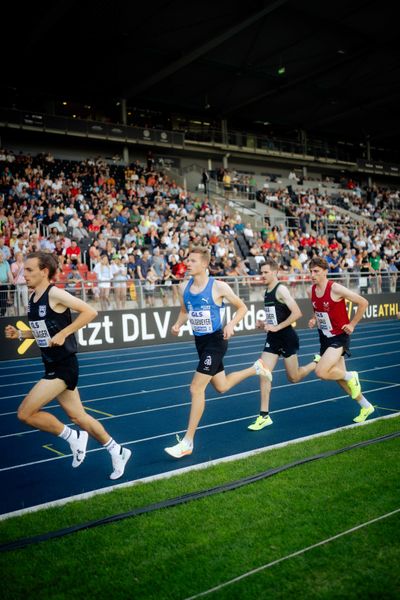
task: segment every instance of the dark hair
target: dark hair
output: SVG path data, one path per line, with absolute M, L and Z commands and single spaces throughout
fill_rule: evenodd
M 260 268 L 260 273 L 263 266 L 269 266 L 272 271 L 277 271 L 279 270 L 279 266 L 278 262 L 273 259 L 269 257 L 264 261 L 266 262 L 261 263 Z
M 56 257 L 52 254 L 41 251 L 33 252 L 27 255 L 26 259 L 38 259 L 39 267 L 40 270 L 48 269 L 48 273 L 49 279 L 52 279 L 55 275 L 57 271 L 58 267 L 58 261 Z
M 318 267 L 324 269 L 322 270 L 327 270 L 329 269 L 329 265 L 327 261 L 323 258 L 318 256 L 315 256 L 310 260 L 309 264 L 309 268 Z

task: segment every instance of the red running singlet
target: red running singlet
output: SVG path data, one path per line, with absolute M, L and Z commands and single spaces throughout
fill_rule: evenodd
M 343 298 L 338 301 L 334 301 L 331 297 L 331 289 L 334 282 L 330 280 L 327 283 L 323 297 L 318 297 L 315 291 L 316 285 L 312 285 L 312 295 L 311 297 L 314 310 L 318 325 L 318 329 L 327 337 L 331 337 L 342 334 L 344 333 L 342 327 L 349 322 L 345 301 Z

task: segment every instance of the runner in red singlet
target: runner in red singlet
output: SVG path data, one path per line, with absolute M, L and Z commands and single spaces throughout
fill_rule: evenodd
M 347 371 L 344 358 L 346 354 L 350 357 L 350 335 L 362 317 L 368 305 L 368 301 L 360 295 L 340 284 L 328 279 L 328 263 L 323 257 L 313 257 L 309 264 L 312 282 L 311 297 L 315 316 L 310 319 L 309 324 L 311 328 L 317 325 L 321 344 L 320 352 L 321 358 L 316 367 L 315 375 L 324 380 L 335 380 L 360 406 L 360 414 L 354 418 L 354 422 L 363 422 L 374 412 L 374 408 L 362 394 L 358 373 L 354 371 Z M 348 316 L 345 299 L 347 299 L 358 307 L 351 321 Z

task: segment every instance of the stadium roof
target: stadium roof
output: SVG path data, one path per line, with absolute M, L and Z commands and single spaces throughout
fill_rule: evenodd
M 318 0 L 250 0 L 238 3 L 226 0 L 191 2 L 180 0 L 154 0 L 150 3 L 124 0 L 100 0 L 96 3 L 65 0 L 54 3 L 46 0 L 31 6 L 25 13 L 21 5 L 9 2 L 2 8 L 3 68 L 0 89 L 4 98 L 66 97 L 91 103 L 114 103 L 125 97 L 129 106 L 145 106 L 154 110 L 185 113 L 210 122 L 224 118 L 231 122 L 269 124 L 308 131 L 313 133 L 363 138 L 367 135 L 382 145 L 393 146 L 399 133 L 400 68 L 398 42 L 398 21 L 393 14 L 393 4 L 388 2 L 341 0 L 326 4 Z

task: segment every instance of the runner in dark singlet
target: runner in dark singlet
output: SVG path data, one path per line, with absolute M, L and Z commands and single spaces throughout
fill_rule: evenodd
M 124 474 L 125 466 L 131 455 L 131 450 L 122 447 L 114 441 L 101 424 L 84 410 L 77 387 L 78 377 L 77 344 L 74 333 L 91 321 L 96 317 L 97 311 L 81 300 L 73 296 L 64 290 L 52 285 L 51 280 L 57 271 L 57 260 L 51 253 L 35 252 L 28 255 L 25 262 L 25 278 L 29 287 L 33 292 L 29 300 L 28 315 L 30 330 L 22 331 L 10 325 L 6 327 L 5 333 L 7 338 L 14 339 L 34 338 L 40 349 L 45 370 L 43 377 L 31 390 L 18 408 L 18 418 L 30 426 L 53 434 L 69 442 L 73 457 L 72 467 L 76 468 L 81 465 L 85 457 L 88 435 L 92 436 L 107 449 L 111 456 L 113 468 L 110 479 L 118 479 Z M 57 400 L 70 419 L 82 429 L 78 431 L 63 424 L 51 413 L 41 409 L 53 399 Z M 78 315 L 72 322 L 71 310 L 77 311 Z
M 279 267 L 278 263 L 272 259 L 268 259 L 260 266 L 260 271 L 266 285 L 266 289 L 264 299 L 265 321 L 257 320 L 257 326 L 267 332 L 267 337 L 261 358 L 265 366 L 272 372 L 278 362 L 280 356 L 283 357 L 288 380 L 294 383 L 303 379 L 316 368 L 315 360 L 302 367 L 299 366 L 297 353 L 299 349 L 299 339 L 293 325 L 302 315 L 299 307 L 286 286 L 279 282 L 277 275 Z M 271 389 L 271 382 L 264 378 L 260 379 L 261 406 L 259 417 L 247 428 L 253 431 L 258 431 L 273 423 L 269 413 L 269 404 Z

